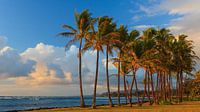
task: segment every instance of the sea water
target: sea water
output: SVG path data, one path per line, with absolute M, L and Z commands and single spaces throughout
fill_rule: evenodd
M 52 97 L 46 96 L 0 96 L 0 112 L 12 111 L 23 110 L 38 109 L 43 108 L 47 108 L 64 107 L 75 107 L 80 105 L 80 98 L 76 96 L 72 97 L 54 96 L 56 97 L 50 96 Z M 97 105 L 108 105 L 108 98 L 106 97 L 97 97 L 96 102 Z M 86 96 L 85 98 L 84 96 L 85 104 L 89 106 L 92 104 L 92 97 L 90 96 Z M 113 97 L 112 100 L 114 104 L 117 104 L 117 97 Z M 124 97 L 121 97 L 121 103 L 125 103 L 125 101 Z M 136 102 L 136 98 L 134 96 L 133 101 L 134 102 Z

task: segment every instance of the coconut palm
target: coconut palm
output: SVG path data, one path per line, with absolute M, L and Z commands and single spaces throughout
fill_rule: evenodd
M 99 53 L 100 51 L 103 52 L 103 47 L 105 44 L 108 45 L 109 48 L 111 46 L 107 44 L 111 43 L 108 40 L 108 38 L 117 36 L 117 33 L 112 31 L 113 30 L 109 28 L 116 26 L 114 25 L 116 24 L 111 25 L 112 19 L 106 16 L 102 17 L 97 18 L 97 31 L 95 31 L 94 26 L 90 26 L 92 27 L 92 32 L 88 32 L 86 36 L 86 39 L 85 44 L 83 50 L 83 51 L 87 50 L 91 48 L 97 52 L 96 63 L 96 73 L 95 77 L 94 90 L 93 101 L 92 108 L 96 108 L 96 92 L 98 76 Z M 106 74 L 107 79 L 107 83 L 108 91 L 110 91 L 109 88 L 108 74 Z M 112 107 L 112 103 L 110 95 L 109 94 L 110 104 Z M 106 51 L 111 53 L 110 48 Z
M 155 72 L 155 67 L 157 66 L 158 62 L 158 60 L 156 58 L 157 54 L 155 53 L 157 52 L 156 48 L 155 44 L 156 46 L 155 40 L 156 30 L 153 28 L 149 28 L 144 31 L 143 30 L 143 34 L 141 38 L 139 39 L 142 41 L 143 45 L 142 44 L 143 56 L 141 58 L 142 60 L 145 59 L 146 61 L 147 62 L 143 61 L 142 62 L 141 64 L 142 68 L 145 70 L 144 87 L 144 97 L 147 94 L 150 102 L 150 104 L 154 103 L 150 101 L 150 92 L 149 94 L 150 88 L 150 84 L 151 86 L 151 90 L 154 101 L 155 101 L 154 85 L 152 84 L 154 84 L 152 79 L 153 75 Z M 146 85 L 148 84 L 148 95 L 146 90 Z
M 126 44 L 128 37 L 128 31 L 127 27 L 126 27 L 123 25 L 122 25 L 117 29 L 117 33 L 118 31 L 120 36 L 119 35 L 118 40 L 122 43 L 118 44 L 120 43 L 117 43 L 113 46 L 116 46 L 119 50 L 118 54 L 118 58 L 117 63 L 118 61 L 118 67 L 117 65 L 118 69 L 117 67 L 118 71 L 118 76 L 117 74 L 118 78 L 118 106 L 120 106 L 120 81 L 121 67 L 121 62 L 120 61 L 122 56 L 121 55 L 123 54 L 123 50 Z M 125 75 L 124 78 L 125 80 Z M 125 83 L 124 85 L 126 86 Z
M 119 33 L 115 31 L 116 27 L 116 23 L 114 23 L 112 22 L 112 18 L 106 18 L 105 22 L 106 28 L 106 30 L 105 28 L 107 34 L 110 34 L 106 36 L 101 37 L 104 39 L 104 44 L 106 47 L 106 77 L 107 87 L 109 102 L 110 106 L 112 107 L 113 105 L 110 93 L 109 79 L 108 64 L 108 57 L 109 55 L 113 56 L 113 48 L 114 48 L 116 47 L 112 44 L 115 43 L 120 44 L 120 43 L 117 39 L 116 37 L 120 36 L 119 35 Z
M 90 28 L 90 26 L 93 20 L 91 16 L 91 12 L 90 14 L 88 10 L 87 10 L 82 11 L 84 12 L 78 13 L 76 11 L 75 15 L 76 23 L 76 29 L 70 26 L 65 24 L 64 26 L 63 24 L 63 28 L 67 29 L 68 31 L 69 32 L 65 32 L 59 33 L 59 35 L 67 37 L 74 37 L 66 44 L 65 48 L 69 47 L 68 46 L 76 41 L 77 41 L 81 42 L 79 44 L 79 50 L 78 54 L 79 62 L 79 76 L 80 92 L 80 107 L 85 107 L 84 99 L 83 96 L 82 79 L 81 64 L 82 60 L 81 56 L 82 57 L 81 51 L 83 42 L 83 40 L 87 32 L 89 32 Z
M 124 62 L 128 64 L 128 65 L 127 69 L 128 68 L 132 71 L 133 75 L 131 76 L 133 77 L 131 85 L 129 92 L 131 93 L 129 93 L 130 97 L 129 95 L 129 101 L 131 107 L 132 105 L 132 91 L 134 83 L 135 83 L 137 96 L 138 96 L 138 104 L 139 102 L 139 97 L 137 83 L 136 76 L 136 72 L 139 67 L 137 61 L 137 56 L 136 56 L 141 50 L 141 46 L 139 45 L 141 45 L 137 37 L 139 36 L 139 32 L 135 30 L 133 30 L 128 36 L 127 38 L 123 39 L 124 42 L 126 46 L 123 46 L 122 49 L 122 53 L 124 58 L 122 58 Z
M 198 58 L 193 50 L 192 41 L 185 39 L 188 37 L 185 35 L 179 35 L 178 40 L 177 38 L 174 42 L 174 50 L 173 59 L 174 57 L 173 61 L 176 67 L 177 71 L 177 96 L 179 99 L 178 101 L 182 102 L 183 92 L 183 73 L 189 73 L 195 68 L 193 68 L 195 64 L 195 59 L 197 59 Z
M 160 71 L 161 87 L 161 94 L 159 95 L 163 96 L 163 98 L 166 102 L 167 98 L 167 93 L 168 93 L 167 89 L 169 84 L 168 85 L 168 80 L 165 79 L 168 79 L 170 73 L 168 73 L 172 71 L 169 70 L 170 66 L 169 67 L 170 63 L 171 65 L 170 60 L 172 57 L 169 45 L 169 42 L 174 38 L 172 34 L 171 35 L 170 30 L 164 28 L 162 29 L 158 29 L 156 33 L 155 40 L 156 44 L 156 48 L 159 53 L 159 58 L 160 62 L 161 62 L 159 66 L 162 68 L 161 73 Z

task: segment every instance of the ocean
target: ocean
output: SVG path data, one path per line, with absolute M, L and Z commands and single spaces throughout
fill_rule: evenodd
M 64 107 L 72 107 L 79 106 L 79 102 L 80 103 L 79 97 L 68 97 L 58 96 L 54 97 L 50 96 L 51 97 L 47 96 L 0 96 L 0 112 L 14 111 L 21 110 L 37 109 L 44 108 Z M 106 97 L 97 97 L 96 104 L 99 105 L 108 105 L 108 98 Z M 90 106 L 92 103 L 92 97 L 90 96 L 86 96 L 85 99 L 85 103 Z M 116 104 L 117 104 L 117 97 L 113 97 L 113 103 Z M 124 97 L 121 97 L 121 103 L 125 103 L 125 101 Z M 133 101 L 134 102 L 136 102 L 136 98 L 134 96 Z

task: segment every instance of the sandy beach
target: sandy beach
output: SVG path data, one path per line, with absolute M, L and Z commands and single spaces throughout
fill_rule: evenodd
M 200 101 L 187 101 L 189 102 L 184 102 L 179 104 L 169 105 L 157 105 L 149 106 L 149 104 L 147 103 L 140 107 L 136 105 L 133 105 L 133 107 L 129 107 L 128 105 L 119 106 L 121 107 L 116 106 L 112 108 L 111 108 L 108 106 L 98 106 L 97 109 L 93 109 L 88 107 L 89 108 L 81 108 L 77 107 L 71 108 L 64 108 L 46 109 L 35 110 L 23 111 L 19 111 L 22 112 L 105 112 L 103 111 L 110 112 L 200 112 Z

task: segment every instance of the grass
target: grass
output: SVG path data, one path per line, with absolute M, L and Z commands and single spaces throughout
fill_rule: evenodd
M 77 108 L 79 107 L 71 108 L 61 108 L 49 109 L 45 109 L 29 111 L 20 111 L 23 112 L 105 112 L 103 111 L 110 112 L 200 112 L 200 101 L 188 101 L 179 104 L 169 105 L 155 105 L 149 106 L 149 104 L 147 103 L 142 106 L 139 106 L 133 105 L 133 107 L 129 107 L 128 105 L 119 106 L 121 107 L 116 106 L 112 108 L 108 106 L 100 106 L 96 108 L 98 109 L 84 108 Z

